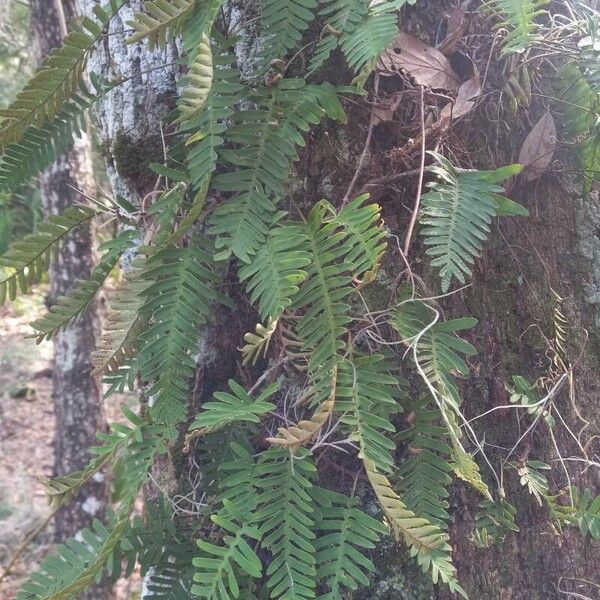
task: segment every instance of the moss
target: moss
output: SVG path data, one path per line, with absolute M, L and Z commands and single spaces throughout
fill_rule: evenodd
M 160 135 L 153 136 L 140 140 L 136 140 L 119 131 L 113 140 L 110 154 L 115 169 L 121 177 L 135 181 L 137 187 L 141 189 L 155 179 L 154 174 L 147 168 L 151 162 L 163 162 L 164 158 L 163 144 Z M 106 147 L 102 150 L 106 153 Z

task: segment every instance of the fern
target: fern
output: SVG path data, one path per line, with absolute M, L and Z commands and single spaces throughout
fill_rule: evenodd
M 475 529 L 471 538 L 474 544 L 481 548 L 486 548 L 496 544 L 500 544 L 504 542 L 508 531 L 518 532 L 519 528 L 515 522 L 516 511 L 515 507 L 502 498 L 498 502 L 487 500 L 480 502 L 478 511 L 475 516 Z
M 197 0 L 154 0 L 144 2 L 145 12 L 136 12 L 134 21 L 129 21 L 128 25 L 136 31 L 129 38 L 127 43 L 134 43 L 147 38 L 149 48 L 152 50 L 157 46 L 164 48 L 169 41 L 173 41 L 181 31 L 184 23 L 194 8 Z
M 278 86 L 267 91 L 258 92 L 250 98 L 258 103 L 258 108 L 239 111 L 232 116 L 233 125 L 227 130 L 225 139 L 239 147 L 233 149 L 224 149 L 219 153 L 225 162 L 238 168 L 234 171 L 221 173 L 214 178 L 214 189 L 223 192 L 235 192 L 234 196 L 217 208 L 211 220 L 211 233 L 217 236 L 216 247 L 220 250 L 216 257 L 219 261 L 225 259 L 233 254 L 247 264 L 263 242 L 276 213 L 276 200 L 283 192 L 284 181 L 288 177 L 292 162 L 298 158 L 295 145 L 304 145 L 302 134 L 326 116 L 344 121 L 345 115 L 333 87 L 327 84 L 318 85 L 305 85 L 301 79 L 281 80 Z
M 35 330 L 38 344 L 45 339 L 50 339 L 61 329 L 65 328 L 85 311 L 106 280 L 124 252 L 131 248 L 137 236 L 137 232 L 127 230 L 117 238 L 104 243 L 99 249 L 106 252 L 87 280 L 78 281 L 70 295 L 59 297 L 48 313 L 32 323 L 31 327 Z
M 242 365 L 250 363 L 254 365 L 260 357 L 264 358 L 268 350 L 272 338 L 277 328 L 278 322 L 270 319 L 266 327 L 259 323 L 255 326 L 255 333 L 249 332 L 244 335 L 244 340 L 246 343 L 243 347 L 239 349 L 243 356 Z
M 187 403 L 188 381 L 194 373 L 196 364 L 193 354 L 197 348 L 197 331 L 210 318 L 212 303 L 216 301 L 226 302 L 224 296 L 215 291 L 214 286 L 219 280 L 212 270 L 211 246 L 200 238 L 194 238 L 186 248 L 165 249 L 148 258 L 141 278 L 152 283 L 140 293 L 145 300 L 139 314 L 150 323 L 140 336 L 139 366 L 142 381 L 150 383 L 148 394 L 154 397 L 151 412 L 154 420 L 171 427 L 185 419 Z
M 268 450 L 262 454 L 257 468 L 258 506 L 255 516 L 263 541 L 262 546 L 271 552 L 272 558 L 267 569 L 268 584 L 273 598 L 283 597 L 287 600 L 302 600 L 314 597 L 316 583 L 314 522 L 312 516 L 313 506 L 310 494 L 312 486 L 311 479 L 315 470 L 310 454 L 301 448 L 293 457 L 287 450 Z
M 414 405 L 408 418 L 411 424 L 410 428 L 400 433 L 396 438 L 408 444 L 408 456 L 400 466 L 398 472 L 400 479 L 398 490 L 404 502 L 410 510 L 441 528 L 446 528 L 449 519 L 447 499 L 449 495 L 448 488 L 452 481 L 452 467 L 449 461 L 452 450 L 449 444 L 447 428 L 435 423 L 440 419 L 439 411 L 428 409 L 425 402 L 420 401 Z
M 320 532 L 315 543 L 317 570 L 317 581 L 327 586 L 328 591 L 319 596 L 319 600 L 336 600 L 341 597 L 343 588 L 355 590 L 361 585 L 369 586 L 367 574 L 375 571 L 375 567 L 364 552 L 374 549 L 381 536 L 388 533 L 388 528 L 382 523 L 366 514 L 358 508 L 358 499 L 321 488 L 315 488 L 312 493 L 318 507 L 315 526 Z
M 486 5 L 491 9 L 499 14 L 502 20 L 498 27 L 508 28 L 508 33 L 504 39 L 501 55 L 505 56 L 514 53 L 522 53 L 535 43 L 541 40 L 542 36 L 538 33 L 539 27 L 536 23 L 536 18 L 545 13 L 542 7 L 547 4 L 549 0 L 492 0 Z
M 215 400 L 203 403 L 203 410 L 195 419 L 189 430 L 199 429 L 204 433 L 216 430 L 232 424 L 242 422 L 259 423 L 261 416 L 275 409 L 275 405 L 267 401 L 278 389 L 277 383 L 268 386 L 253 400 L 241 386 L 231 379 L 228 383 L 232 393 L 220 392 L 213 393 Z
M 213 76 L 213 62 L 212 53 L 209 36 L 205 34 L 196 49 L 187 74 L 185 80 L 186 85 L 180 98 L 178 104 L 180 115 L 177 121 L 182 122 L 188 121 L 198 114 L 204 107 L 208 98 L 212 86 Z
M 489 224 L 498 211 L 499 201 L 505 198 L 500 194 L 504 190 L 496 184 L 521 171 L 521 165 L 513 165 L 493 171 L 462 171 L 457 169 L 446 159 L 440 155 L 431 152 L 438 164 L 429 169 L 440 179 L 430 185 L 430 191 L 422 196 L 422 208 L 420 220 L 427 254 L 434 257 L 430 264 L 440 269 L 442 291 L 447 291 L 454 276 L 460 283 L 465 283 L 465 276 L 471 275 L 471 265 L 481 252 L 482 245 L 490 231 Z
M 79 89 L 89 53 L 103 35 L 104 29 L 113 15 L 121 8 L 125 0 L 110 0 L 106 5 L 94 7 L 94 19 L 86 17 L 68 33 L 61 47 L 53 51 L 36 72 L 16 98 L 7 108 L 0 110 L 0 116 L 4 119 L 0 125 L 0 149 L 4 149 L 7 145 L 21 140 L 29 126 L 39 127 L 55 118 L 61 111 L 68 100 Z
M 573 494 L 574 506 L 576 507 L 575 514 L 576 521 L 583 536 L 589 535 L 596 540 L 600 539 L 600 495 L 595 497 L 589 489 L 580 494 L 577 489 L 573 487 Z
M 264 243 L 252 258 L 249 264 L 242 265 L 239 271 L 239 277 L 241 281 L 245 281 L 251 302 L 256 305 L 262 319 L 276 321 L 280 317 L 284 310 L 290 306 L 302 283 L 308 275 L 305 269 L 311 262 L 309 254 L 304 248 L 308 239 L 301 226 L 290 224 L 285 224 L 271 228 Z
M 94 210 L 84 206 L 74 206 L 66 209 L 62 215 L 49 217 L 47 222 L 39 226 L 37 233 L 26 236 L 23 240 L 14 243 L 0 259 L 0 268 L 4 267 L 7 273 L 0 282 L 0 307 L 7 299 L 14 300 L 19 289 L 25 295 L 34 283 L 38 282 L 41 276 L 49 267 L 52 252 L 57 252 L 59 245 L 75 228 L 88 221 L 96 214 Z
M 264 54 L 261 58 L 261 62 L 266 68 L 273 59 L 284 59 L 289 51 L 293 49 L 301 40 L 303 34 L 315 17 L 315 10 L 318 3 L 314 0 L 261 0 L 262 7 L 261 16 L 265 50 Z
M 192 593 L 197 596 L 211 600 L 228 600 L 239 597 L 240 591 L 236 570 L 240 569 L 249 576 L 256 578 L 261 577 L 262 567 L 260 559 L 245 539 L 257 540 L 261 537 L 259 531 L 254 527 L 246 523 L 241 524 L 237 522 L 235 514 L 231 515 L 227 514 L 229 503 L 225 500 L 223 513 L 213 515 L 212 519 L 226 534 L 223 539 L 223 545 L 217 545 L 198 539 L 197 544 L 202 552 L 201 556 L 194 558 L 193 563 L 196 568 Z

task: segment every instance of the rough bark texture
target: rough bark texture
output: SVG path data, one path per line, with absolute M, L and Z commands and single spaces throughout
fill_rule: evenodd
M 91 376 L 90 352 L 95 346 L 99 325 L 98 306 L 94 301 L 84 314 L 70 327 L 56 336 L 54 347 L 53 393 L 56 422 L 55 460 L 54 471 L 56 475 L 64 475 L 83 468 L 89 459 L 89 447 L 95 444 L 97 432 L 104 429 L 106 425 L 101 391 L 98 380 Z M 89 195 L 95 194 L 89 140 L 85 138 L 77 141 L 72 151 L 61 157 L 41 177 L 43 207 L 46 214 L 59 214 L 82 198 L 77 189 Z M 93 229 L 86 225 L 70 236 L 62 248 L 58 259 L 52 263 L 50 271 L 51 290 L 48 299 L 49 306 L 60 296 L 69 293 L 77 280 L 88 278 L 95 262 L 95 238 Z M 102 517 L 107 497 L 107 485 L 99 476 L 84 487 L 71 505 L 60 510 L 56 517 L 56 539 L 61 541 L 91 524 L 92 519 Z M 60 16 L 54 3 L 47 0 L 31 0 L 31 20 L 37 46 L 38 60 L 42 59 L 61 43 L 63 35 Z M 94 598 L 101 597 L 98 589 Z

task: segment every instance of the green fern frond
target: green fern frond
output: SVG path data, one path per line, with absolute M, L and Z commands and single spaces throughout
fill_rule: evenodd
M 497 185 L 501 181 L 521 171 L 521 165 L 513 165 L 493 171 L 473 171 L 457 170 L 445 157 L 431 152 L 437 163 L 429 169 L 438 177 L 438 181 L 429 185 L 430 190 L 422 196 L 422 207 L 420 221 L 427 255 L 434 257 L 430 264 L 440 269 L 442 291 L 447 292 L 454 276 L 460 283 L 465 283 L 465 276 L 471 275 L 471 266 L 475 259 L 480 256 L 483 244 L 489 233 L 491 220 L 497 213 L 499 200 L 504 189 Z
M 193 558 L 193 564 L 196 569 L 194 576 L 194 584 L 191 591 L 195 595 L 208 600 L 229 600 L 239 597 L 240 591 L 238 580 L 238 574 L 239 570 L 253 578 L 261 578 L 262 564 L 256 553 L 248 543 L 245 538 L 256 541 L 260 538 L 260 531 L 246 522 L 240 523 L 234 509 L 232 514 L 228 514 L 235 507 L 225 500 L 223 511 L 211 517 L 213 522 L 225 533 L 222 545 L 217 545 L 203 540 L 197 540 L 198 546 L 203 555 Z
M 214 179 L 214 189 L 223 192 L 235 192 L 234 196 L 217 208 L 211 220 L 211 233 L 217 236 L 216 246 L 220 251 L 215 257 L 222 261 L 233 254 L 247 264 L 263 242 L 276 215 L 276 200 L 283 194 L 285 181 L 288 177 L 292 162 L 298 159 L 296 146 L 305 144 L 302 134 L 326 117 L 344 121 L 345 115 L 334 89 L 330 84 L 306 85 L 302 79 L 284 79 L 276 87 L 253 94 L 251 98 L 259 107 L 237 112 L 232 116 L 233 125 L 226 132 L 225 139 L 238 147 L 220 150 L 221 159 L 234 166 L 236 170 L 218 174 Z
M 304 250 L 308 238 L 301 227 L 293 224 L 284 224 L 272 228 L 269 232 L 264 243 L 252 258 L 249 264 L 242 265 L 239 271 L 239 278 L 246 283 L 251 302 L 256 305 L 262 319 L 276 321 L 280 317 L 284 310 L 290 306 L 299 289 L 299 285 L 306 279 L 308 273 L 305 269 L 310 263 L 309 253 Z
M 100 252 L 105 249 L 105 253 L 87 280 L 78 281 L 70 295 L 58 297 L 57 301 L 43 317 L 31 323 L 31 327 L 35 330 L 37 343 L 41 343 L 45 339 L 50 339 L 60 330 L 66 327 L 81 315 L 87 308 L 106 280 L 124 252 L 132 247 L 138 235 L 135 231 L 127 230 L 114 240 L 109 240 L 99 247 Z
M 369 586 L 367 574 L 375 571 L 375 567 L 364 552 L 374 549 L 381 536 L 388 533 L 388 529 L 383 523 L 361 511 L 358 507 L 359 503 L 357 497 L 350 497 L 322 488 L 314 488 L 311 494 L 318 506 L 315 527 L 320 533 L 315 541 L 317 572 L 317 581 L 327 587 L 328 591 L 318 597 L 318 600 L 336 600 L 341 597 L 343 589 L 356 590 L 360 586 Z
M 136 31 L 128 38 L 127 43 L 134 43 L 147 38 L 150 51 L 157 47 L 164 48 L 168 42 L 173 41 L 182 30 L 183 24 L 190 14 L 196 3 L 196 0 L 154 0 L 144 2 L 145 12 L 136 12 L 134 20 L 128 22 L 129 26 Z
M 315 596 L 316 579 L 313 508 L 313 504 L 310 493 L 312 487 L 311 478 L 316 470 L 309 452 L 300 448 L 296 454 L 292 456 L 287 450 L 268 450 L 262 454 L 257 467 L 258 508 L 255 514 L 255 522 L 259 528 L 262 539 L 262 546 L 271 552 L 272 558 L 267 569 L 268 584 L 271 591 L 271 598 L 285 598 L 285 600 L 306 600 Z
M 245 88 L 239 81 L 239 74 L 235 66 L 235 57 L 225 54 L 214 56 L 214 80 L 204 108 L 200 114 L 186 122 L 181 124 L 181 130 L 189 137 L 186 142 L 186 165 L 192 182 L 193 190 L 198 191 L 206 185 L 216 166 L 218 156 L 217 149 L 224 144 L 223 135 L 227 128 L 227 120 L 234 114 L 233 107 L 244 95 Z
M 536 18 L 545 13 L 542 7 L 548 4 L 548 0 L 491 0 L 485 6 L 500 15 L 501 21 L 498 27 L 507 28 L 508 32 L 502 43 L 502 51 L 500 55 L 504 56 L 514 53 L 522 53 L 535 43 L 543 39 L 539 32 L 540 27 L 536 22 Z
M 541 471 L 550 470 L 550 466 L 540 461 L 532 460 L 521 464 L 511 464 L 516 469 L 519 476 L 521 485 L 527 488 L 528 492 L 534 496 L 539 506 L 543 506 L 543 501 L 549 493 L 549 486 L 547 478 Z
M 389 367 L 382 355 L 371 355 L 356 358 L 352 361 L 342 359 L 339 364 L 336 411 L 345 415 L 342 419 L 345 424 L 351 428 L 350 439 L 359 442 L 359 457 L 374 463 L 378 470 L 391 474 L 394 468 L 394 460 L 392 454 L 396 446 L 394 442 L 386 437 L 385 433 L 392 433 L 396 430 L 389 418 L 391 414 L 401 410 L 398 400 L 400 390 L 398 379 L 390 374 Z
M 39 281 L 42 274 L 48 269 L 52 253 L 58 251 L 59 244 L 77 227 L 91 219 L 96 215 L 95 211 L 85 206 L 80 205 L 67 208 L 62 215 L 50 216 L 47 222 L 40 225 L 37 233 L 26 236 L 23 240 L 14 243 L 0 259 L 0 268 L 4 268 L 5 272 L 4 276 L 0 283 L 0 307 L 7 299 L 14 300 L 19 289 L 24 294 L 28 293 L 31 286 Z
M 215 400 L 203 403 L 202 410 L 197 416 L 190 427 L 190 431 L 200 429 L 204 433 L 225 427 L 232 424 L 241 422 L 260 423 L 260 417 L 275 409 L 275 405 L 267 401 L 279 388 L 277 383 L 267 386 L 255 399 L 251 398 L 243 388 L 233 380 L 229 380 L 229 386 L 232 393 L 218 391 L 214 393 Z
M 186 122 L 198 115 L 205 105 L 211 90 L 213 79 L 213 60 L 210 39 L 205 33 L 195 51 L 184 81 L 185 87 L 178 102 L 178 106 L 180 115 L 176 122 Z
M 407 418 L 411 427 L 397 435 L 397 439 L 407 444 L 407 457 L 398 470 L 399 479 L 398 490 L 406 506 L 419 516 L 426 518 L 433 524 L 445 530 L 449 519 L 447 499 L 449 495 L 448 488 L 452 481 L 450 458 L 452 451 L 450 446 L 446 427 L 439 425 L 440 417 L 439 410 L 427 408 L 427 402 L 419 401 L 413 405 Z
M 109 373 L 117 374 L 126 361 L 136 353 L 138 345 L 138 337 L 145 324 L 145 318 L 139 313 L 143 303 L 142 292 L 148 288 L 150 282 L 140 279 L 138 269 L 136 269 L 125 277 L 120 287 L 115 294 L 105 317 L 102 336 L 95 351 L 91 355 L 91 361 L 94 368 L 93 374 Z
M 263 44 L 265 49 L 260 62 L 264 67 L 268 67 L 271 61 L 277 59 L 284 59 L 290 50 L 294 49 L 300 42 L 304 33 L 316 16 L 317 1 L 313 0 L 261 0 L 261 28 L 264 39 Z
M 574 505 L 576 508 L 575 515 L 576 521 L 579 526 L 580 531 L 583 536 L 589 535 L 596 540 L 600 539 L 600 495 L 594 496 L 590 490 L 586 490 L 581 494 L 576 488 L 572 488 Z
M 155 397 L 150 411 L 154 421 L 172 427 L 186 418 L 188 382 L 193 375 L 196 365 L 194 355 L 198 346 L 197 335 L 200 327 L 211 317 L 213 301 L 227 302 L 223 295 L 214 290 L 219 279 L 212 269 L 211 243 L 198 237 L 191 240 L 186 248 L 169 248 L 160 251 L 147 259 L 142 279 L 151 284 L 141 292 L 144 302 L 139 313 L 149 324 L 140 336 L 139 364 L 141 380 L 150 384 L 148 394 Z
M 491 545 L 504 543 L 508 531 L 518 532 L 519 528 L 515 522 L 516 508 L 505 500 L 501 499 L 496 502 L 485 500 L 480 502 L 478 511 L 475 516 L 475 529 L 471 538 L 473 542 L 477 547 L 484 548 L 490 547 Z
M 94 18 L 85 17 L 67 34 L 61 47 L 53 51 L 28 82 L 25 87 L 8 107 L 0 110 L 0 117 L 4 119 L 0 124 L 0 149 L 4 149 L 7 145 L 21 140 L 29 126 L 41 127 L 45 123 L 52 120 L 62 111 L 65 104 L 80 87 L 82 78 L 89 53 L 104 33 L 104 29 L 112 17 L 124 4 L 126 0 L 110 0 L 106 5 L 93 7 Z

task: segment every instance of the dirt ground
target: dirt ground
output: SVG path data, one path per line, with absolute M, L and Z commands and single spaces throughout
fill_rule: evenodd
M 43 314 L 43 289 L 35 295 L 22 297 L 17 303 L 0 308 L 0 574 L 29 534 L 39 528 L 49 515 L 49 507 L 41 481 L 52 474 L 53 454 L 54 419 L 51 394 L 52 378 L 52 341 L 36 345 L 35 340 L 27 337 L 31 332 L 28 323 Z M 20 584 L 52 548 L 52 524 L 50 523 L 27 547 L 5 580 L 0 583 L 0 600 L 13 600 Z M 108 421 L 120 420 L 120 402 L 131 400 L 128 396 L 114 396 L 105 404 Z M 132 585 L 121 582 L 115 588 L 115 598 L 121 600 L 130 599 L 139 582 Z

